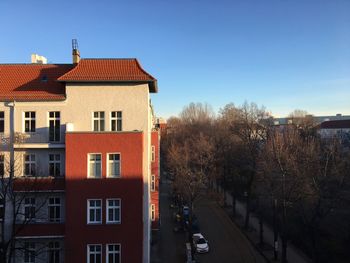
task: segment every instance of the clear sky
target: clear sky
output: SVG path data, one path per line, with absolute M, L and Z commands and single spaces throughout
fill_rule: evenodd
M 31 52 L 46 56 L 50 63 L 71 63 L 71 39 L 77 37 L 81 56 L 86 58 L 123 57 L 136 57 L 147 71 L 158 79 L 159 93 L 151 96 L 157 115 L 167 117 L 178 114 L 184 106 L 191 102 L 208 102 L 216 110 L 231 102 L 240 105 L 246 100 L 263 105 L 276 116 L 283 116 L 298 108 L 317 115 L 350 114 L 350 0 L 160 0 L 78 0 L 36 1 L 0 0 L 0 63 L 29 63 Z

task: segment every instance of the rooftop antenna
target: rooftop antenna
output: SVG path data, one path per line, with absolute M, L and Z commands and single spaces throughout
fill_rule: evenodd
M 72 39 L 72 49 L 74 50 L 78 50 L 78 43 L 77 39 Z
M 77 39 L 72 39 L 72 50 L 73 64 L 78 64 L 80 60 L 80 53 L 78 49 L 78 44 Z

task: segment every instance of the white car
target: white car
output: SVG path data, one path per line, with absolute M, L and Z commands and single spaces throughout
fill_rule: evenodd
M 195 233 L 197 234 L 193 234 L 192 238 L 193 240 L 193 244 L 195 248 L 198 253 L 204 253 L 209 252 L 209 246 L 208 242 L 201 233 Z

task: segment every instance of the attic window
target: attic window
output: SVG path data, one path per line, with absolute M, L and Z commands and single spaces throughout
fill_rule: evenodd
M 47 82 L 48 80 L 47 75 L 43 75 L 41 78 L 41 82 Z

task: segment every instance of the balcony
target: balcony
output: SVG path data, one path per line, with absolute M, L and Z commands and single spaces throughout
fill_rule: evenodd
M 27 148 L 35 149 L 39 149 L 52 148 L 56 149 L 65 148 L 65 143 L 61 141 L 55 142 L 53 142 L 49 141 L 47 133 L 43 133 L 37 132 L 35 133 L 15 133 L 14 144 L 14 148 L 21 149 L 29 149 Z

